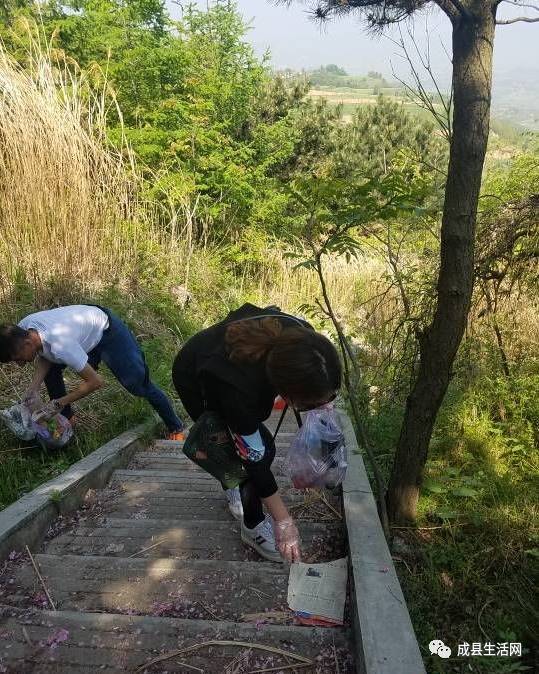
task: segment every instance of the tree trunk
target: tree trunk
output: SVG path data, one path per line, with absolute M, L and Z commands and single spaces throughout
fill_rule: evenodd
M 437 287 L 437 304 L 433 321 L 420 336 L 420 361 L 416 380 L 408 397 L 387 496 L 389 516 L 392 523 L 401 524 L 415 520 L 420 487 L 434 424 L 450 380 L 452 366 L 466 326 L 473 288 L 475 226 L 480 187 L 489 129 L 493 44 L 495 29 L 495 12 L 485 0 L 476 0 L 467 4 L 473 16 L 456 20 L 453 25 L 453 77 L 454 99 L 453 128 L 441 230 L 440 265 Z

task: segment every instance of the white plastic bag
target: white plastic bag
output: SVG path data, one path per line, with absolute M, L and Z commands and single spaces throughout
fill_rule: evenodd
M 6 425 L 11 431 L 15 435 L 19 438 L 26 441 L 34 439 L 35 435 L 35 431 L 32 424 L 32 413 L 25 404 L 16 404 L 9 408 L 0 411 L 0 416 Z
M 300 489 L 315 487 L 322 487 L 333 488 L 342 482 L 345 476 L 347 467 L 347 459 L 344 435 L 339 425 L 337 414 L 332 406 L 328 405 L 306 413 L 303 425 L 298 431 L 291 444 L 288 456 L 288 463 L 289 473 L 294 487 Z

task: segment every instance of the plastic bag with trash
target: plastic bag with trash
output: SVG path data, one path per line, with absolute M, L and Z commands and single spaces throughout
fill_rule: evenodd
M 306 413 L 302 427 L 298 431 L 291 444 L 288 456 L 288 469 L 294 487 L 300 489 L 315 487 L 333 488 L 340 484 L 344 479 L 347 467 L 347 455 L 344 435 L 339 425 L 337 413 L 332 406 L 325 406 Z
M 0 417 L 13 434 L 23 440 L 27 441 L 36 439 L 44 448 L 60 448 L 67 444 L 73 435 L 73 429 L 69 420 L 60 414 L 56 414 L 51 418 L 47 418 L 38 411 L 32 412 L 32 407 L 37 405 L 34 400 L 30 405 L 23 403 L 16 404 L 9 408 L 0 411 Z
M 7 409 L 0 410 L 0 417 L 4 422 L 11 432 L 19 438 L 26 441 L 31 440 L 35 438 L 35 432 L 32 421 L 32 413 L 28 407 L 22 403 L 14 405 Z
M 39 413 L 32 415 L 32 425 L 36 439 L 43 447 L 52 449 L 64 447 L 73 436 L 73 428 L 68 419 L 59 413 L 50 418 L 40 417 Z

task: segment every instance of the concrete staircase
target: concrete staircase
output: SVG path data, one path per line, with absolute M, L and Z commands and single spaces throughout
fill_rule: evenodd
M 286 603 L 288 567 L 264 561 L 240 541 L 240 525 L 229 514 L 223 492 L 217 482 L 186 459 L 177 443 L 155 442 L 135 455 L 128 468 L 115 471 L 107 488 L 89 494 L 84 507 L 69 519 L 61 518 L 51 526 L 48 539 L 34 557 L 57 611 L 52 610 L 36 573 L 27 556 L 17 554 L 0 568 L 0 672 L 26 673 L 161 672 L 240 674 L 251 672 L 304 672 L 314 674 L 350 674 L 355 671 L 349 626 L 337 629 L 304 627 L 293 624 Z M 345 555 L 345 534 L 340 512 L 340 496 L 325 496 L 324 500 L 291 489 L 282 464 L 296 422 L 290 414 L 279 434 L 275 472 L 285 499 L 299 522 L 305 561 L 328 561 Z M 267 424 L 274 429 L 278 413 Z

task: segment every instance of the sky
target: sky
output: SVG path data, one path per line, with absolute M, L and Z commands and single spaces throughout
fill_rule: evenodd
M 289 7 L 276 5 L 269 0 L 237 0 L 238 8 L 251 25 L 248 38 L 259 55 L 269 50 L 272 62 L 276 68 L 311 69 L 323 64 L 336 63 L 352 74 L 364 74 L 370 70 L 375 70 L 391 77 L 392 67 L 399 76 L 406 76 L 406 71 L 399 56 L 397 47 L 384 37 L 374 37 L 368 34 L 357 16 L 337 20 L 322 26 L 310 19 L 306 3 L 294 2 Z M 539 79 L 539 23 L 519 23 L 506 26 L 498 26 L 494 54 L 494 76 L 510 74 L 527 79 L 536 75 Z M 450 77 L 450 63 L 442 43 L 448 51 L 450 47 L 450 21 L 436 8 L 416 15 L 413 24 L 418 39 L 424 46 L 427 23 L 430 36 L 431 60 L 442 83 Z M 533 10 L 518 9 L 508 3 L 499 10 L 499 16 L 507 18 L 519 15 L 533 16 Z M 178 7 L 168 3 L 173 15 L 178 15 Z M 206 6 L 206 0 L 199 0 L 199 4 Z

